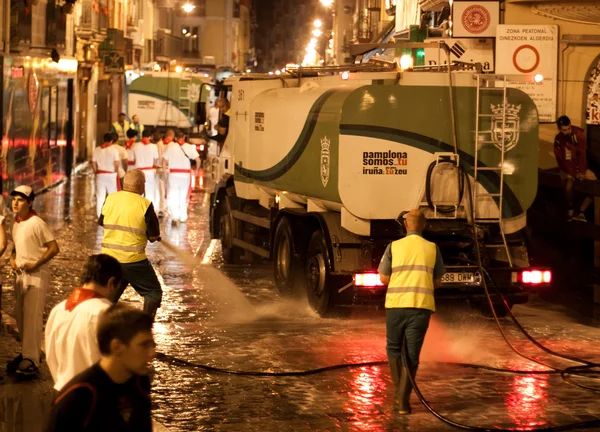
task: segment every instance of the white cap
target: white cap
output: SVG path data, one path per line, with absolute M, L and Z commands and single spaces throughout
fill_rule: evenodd
M 30 201 L 34 199 L 35 195 L 33 190 L 30 186 L 22 185 L 16 188 L 12 191 L 10 195 L 13 196 L 18 195 Z

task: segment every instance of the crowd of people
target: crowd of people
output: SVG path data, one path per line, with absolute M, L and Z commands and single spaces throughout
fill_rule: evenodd
M 149 367 L 156 351 L 151 326 L 162 298 L 162 289 L 155 272 L 145 253 L 147 242 L 161 241 L 158 219 L 150 201 L 142 196 L 146 189 L 146 176 L 142 170 L 132 169 L 124 175 L 123 190 L 109 194 L 102 207 L 98 223 L 104 227 L 101 253 L 88 257 L 82 272 L 79 285 L 74 288 L 70 296 L 52 309 L 44 333 L 43 314 L 51 279 L 48 264 L 61 250 L 49 226 L 33 209 L 35 194 L 30 186 L 20 185 L 11 192 L 11 208 L 15 216 L 12 231 L 13 249 L 10 255 L 10 264 L 15 276 L 14 286 L 16 298 L 15 314 L 21 345 L 20 353 L 6 364 L 7 373 L 23 379 L 37 379 L 44 351 L 56 392 L 45 431 L 152 431 Z M 117 303 L 129 283 L 144 299 L 143 311 Z M 0 216 L 0 254 L 6 250 L 8 237 L 4 222 L 4 216 Z
M 145 189 L 143 194 L 150 200 L 159 218 L 170 217 L 172 224 L 176 225 L 186 222 L 188 217 L 188 206 L 191 193 L 192 181 L 201 165 L 200 156 L 195 146 L 188 143 L 184 132 L 167 129 L 164 134 L 159 130 L 150 131 L 140 124 L 134 114 L 132 123 L 127 122 L 125 114 L 121 113 L 118 121 L 114 123 L 112 132 L 106 133 L 102 144 L 95 148 L 92 159 L 93 167 L 96 177 L 96 209 L 99 217 L 106 197 L 110 194 L 121 190 L 125 173 L 129 170 L 135 169 L 143 172 L 145 176 Z M 192 160 L 196 164 L 192 170 Z

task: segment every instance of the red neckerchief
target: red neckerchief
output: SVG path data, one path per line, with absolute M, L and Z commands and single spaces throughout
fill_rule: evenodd
M 144 145 L 146 145 L 150 144 L 150 139 L 148 138 L 142 138 L 141 141 Z
M 126 141 L 126 147 L 128 150 L 132 148 L 131 147 L 135 144 L 135 139 L 131 139 Z
M 98 293 L 92 290 L 83 288 L 76 288 L 71 295 L 67 300 L 65 305 L 65 309 L 70 312 L 77 306 L 82 303 L 88 300 L 98 298 L 106 298 Z
M 21 219 L 18 215 L 16 216 L 15 217 L 15 222 L 18 223 L 25 221 L 26 221 L 32 217 L 37 215 L 37 214 L 34 210 L 30 209 L 28 213 L 25 217 Z
M 100 147 L 103 149 L 110 147 L 113 144 L 110 142 L 104 142 Z
M 163 143 L 166 145 L 167 145 L 173 141 L 173 138 L 167 137 L 163 139 Z
M 180 139 L 176 141 L 178 142 L 177 143 L 181 146 L 185 144 L 185 139 Z

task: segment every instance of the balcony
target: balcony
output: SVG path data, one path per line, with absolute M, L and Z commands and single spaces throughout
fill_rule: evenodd
M 179 59 L 183 57 L 184 42 L 183 38 L 174 36 L 163 29 L 159 29 L 156 33 L 155 40 L 155 49 L 154 56 L 159 61 L 167 61 L 174 58 Z
M 102 42 L 106 38 L 108 25 L 108 7 L 105 1 L 80 0 L 81 13 L 78 24 L 75 29 L 77 38 L 98 42 Z

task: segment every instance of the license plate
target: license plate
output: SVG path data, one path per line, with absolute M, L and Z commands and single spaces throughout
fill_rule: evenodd
M 480 279 L 479 273 L 469 272 L 450 272 L 445 274 L 441 279 L 442 283 L 479 283 Z

